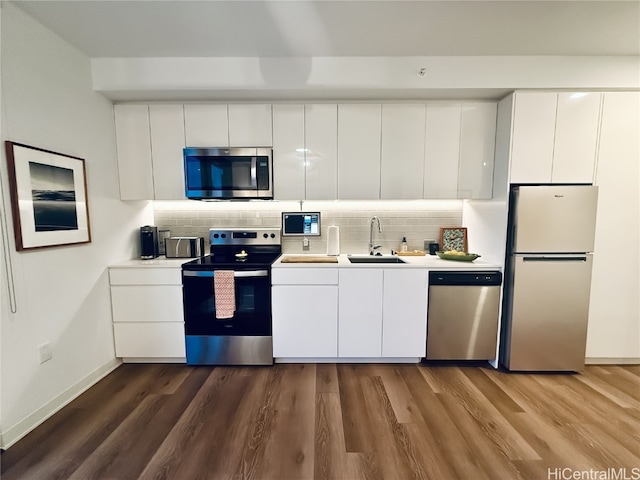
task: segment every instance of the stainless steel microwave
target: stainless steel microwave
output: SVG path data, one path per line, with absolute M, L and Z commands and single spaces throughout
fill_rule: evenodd
M 187 198 L 203 200 L 210 199 L 273 199 L 273 180 L 272 149 L 268 147 L 250 148 L 206 148 L 188 147 L 184 149 L 185 192 Z

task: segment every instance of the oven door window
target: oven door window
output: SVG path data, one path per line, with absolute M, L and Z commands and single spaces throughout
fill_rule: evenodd
M 186 335 L 196 335 L 267 336 L 271 335 L 271 281 L 269 272 L 265 270 L 257 271 L 237 271 L 235 279 L 235 312 L 232 318 L 220 319 L 216 318 L 216 309 L 213 280 L 213 272 L 200 271 L 196 272 L 183 272 L 183 297 Z M 190 276 L 194 274 L 201 276 Z

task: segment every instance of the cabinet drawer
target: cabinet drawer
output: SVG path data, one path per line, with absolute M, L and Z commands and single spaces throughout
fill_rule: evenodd
M 185 358 L 185 341 L 184 324 L 179 322 L 169 323 L 120 323 L 114 324 L 116 357 L 141 358 L 157 357 L 162 358 Z
M 338 269 L 334 268 L 274 268 L 272 271 L 272 285 L 338 285 Z
M 182 285 L 181 268 L 109 268 L 110 285 Z
M 113 322 L 170 322 L 183 321 L 182 296 L 182 286 L 144 286 L 111 286 L 111 293 Z

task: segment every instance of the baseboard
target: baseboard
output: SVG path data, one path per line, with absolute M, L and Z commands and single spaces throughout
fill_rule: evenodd
M 420 363 L 420 357 L 399 357 L 401 358 L 393 357 L 385 358 L 376 357 L 372 358 L 275 358 L 274 363 L 377 363 L 381 364 L 388 363 Z
M 615 364 L 624 365 L 640 365 L 640 358 L 616 358 L 594 357 L 584 359 L 586 365 L 617 365 Z
M 164 363 L 177 363 L 186 364 L 186 357 L 123 357 L 122 359 L 123 363 Z
M 0 433 L 0 448 L 4 449 L 8 448 L 37 427 L 72 401 L 118 367 L 122 362 L 118 359 L 114 358 L 102 366 L 95 370 L 28 416 L 13 426 Z

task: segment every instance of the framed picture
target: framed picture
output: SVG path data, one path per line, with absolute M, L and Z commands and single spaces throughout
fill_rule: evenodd
M 467 240 L 467 227 L 440 227 L 440 251 L 446 251 L 453 250 L 467 252 L 468 247 Z
M 89 220 L 85 165 L 84 159 L 70 156 L 6 140 L 5 145 L 7 159 L 16 249 L 20 251 L 30 249 L 87 243 L 91 241 Z

